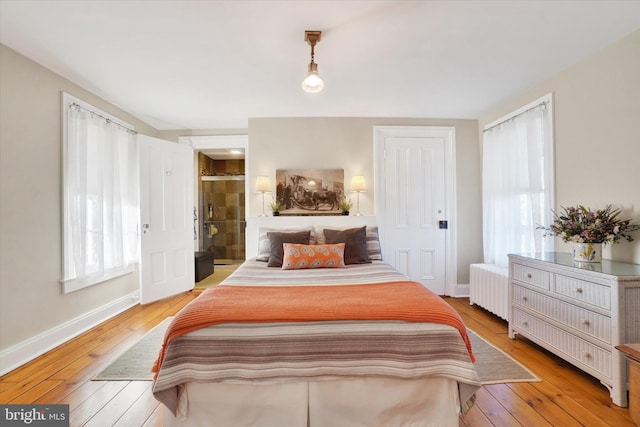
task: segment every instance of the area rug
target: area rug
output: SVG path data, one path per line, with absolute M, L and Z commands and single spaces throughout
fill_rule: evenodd
M 154 375 L 150 370 L 159 353 L 165 332 L 173 317 L 169 317 L 152 329 L 135 344 L 124 352 L 100 373 L 91 379 L 96 380 L 115 381 L 119 380 L 128 381 L 140 381 L 153 380 Z
M 514 382 L 537 382 L 542 381 L 526 368 L 501 350 L 477 335 L 474 331 L 468 330 L 469 336 L 472 344 L 472 348 L 476 358 L 476 370 L 483 385 Z
M 153 374 L 150 369 L 158 354 L 165 331 L 172 318 L 168 318 L 149 332 L 138 342 L 115 360 L 92 380 L 115 381 L 120 380 L 133 381 L 153 381 Z M 540 381 L 537 377 L 505 353 L 478 336 L 472 331 L 468 331 L 477 361 L 475 365 L 482 384 L 493 384 L 511 382 L 533 382 Z

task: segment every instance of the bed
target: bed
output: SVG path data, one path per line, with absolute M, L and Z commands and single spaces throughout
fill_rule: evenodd
M 325 229 L 261 231 L 261 250 L 257 257 L 244 263 L 219 286 L 207 289 L 174 317 L 155 367 L 154 396 L 165 405 L 165 426 L 406 426 L 457 426 L 459 414 L 472 405 L 480 383 L 473 364 L 474 356 L 462 319 L 447 303 L 418 283 L 413 282 L 380 260 L 378 244 L 371 226 L 344 230 Z

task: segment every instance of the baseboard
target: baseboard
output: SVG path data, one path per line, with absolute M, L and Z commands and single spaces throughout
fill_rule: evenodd
M 455 284 L 457 285 L 452 285 L 448 287 L 448 295 L 452 297 L 458 298 L 469 297 L 470 293 L 470 285 L 468 284 Z
M 4 350 L 0 352 L 0 376 L 11 371 L 88 330 L 135 305 L 139 303 L 139 292 L 136 291 L 76 318 L 66 322 Z

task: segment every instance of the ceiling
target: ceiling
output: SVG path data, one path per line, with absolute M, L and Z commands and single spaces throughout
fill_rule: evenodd
M 640 28 L 640 1 L 561 1 L 474 0 L 460 1 L 291 0 L 143 1 L 128 0 L 56 1 L 0 0 L 0 42 L 10 47 L 121 108 L 158 129 L 247 129 L 249 117 L 388 117 L 479 118 L 491 108 Z M 322 30 L 322 38 L 315 48 L 315 61 L 326 86 L 320 94 L 306 94 L 300 87 L 310 59 L 310 46 L 304 42 L 304 30 Z

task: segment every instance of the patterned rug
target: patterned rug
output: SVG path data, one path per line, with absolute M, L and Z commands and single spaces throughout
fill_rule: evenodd
M 92 380 L 104 380 L 109 381 L 124 380 L 153 381 L 153 374 L 150 369 L 158 354 L 165 331 L 172 318 L 167 318 L 160 324 L 150 331 L 137 343 L 120 356 Z M 483 384 L 492 384 L 512 382 L 539 382 L 538 378 L 512 358 L 477 335 L 473 331 L 469 331 L 472 347 L 477 360 L 476 369 Z

